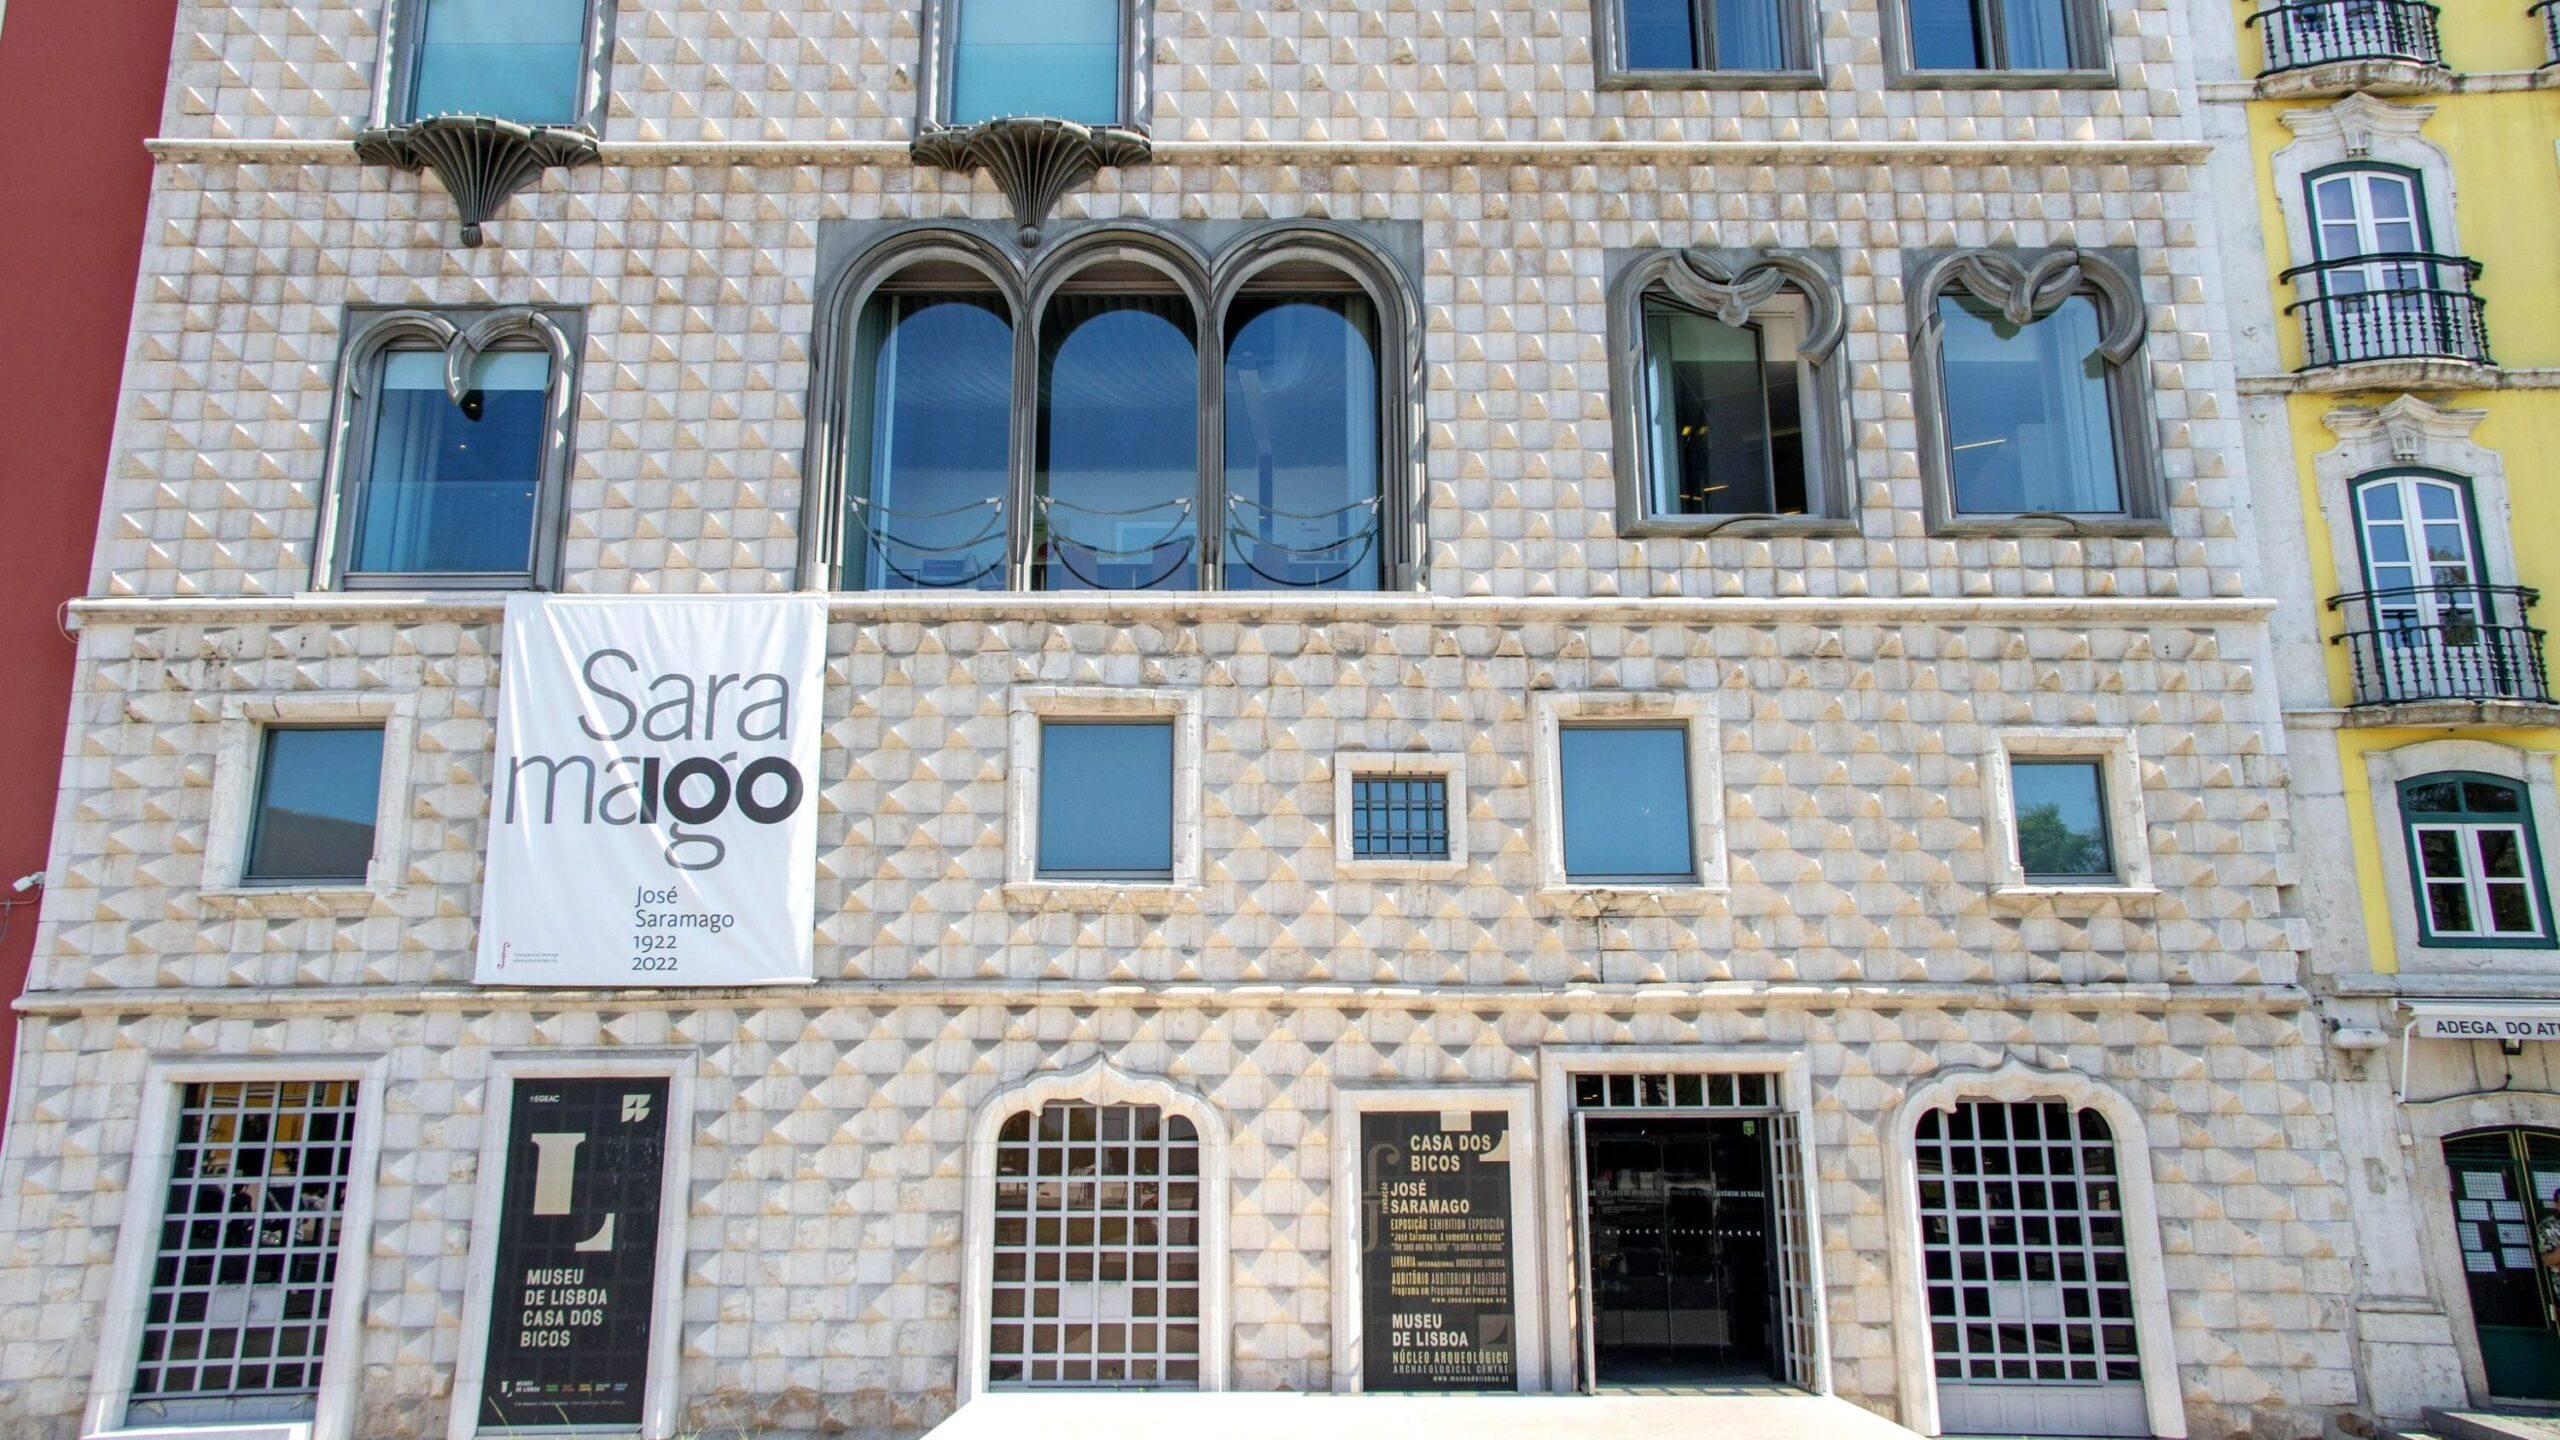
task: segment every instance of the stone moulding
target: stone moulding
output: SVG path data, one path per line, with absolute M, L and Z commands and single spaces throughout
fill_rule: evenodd
M 2339 61 L 2266 75 L 2256 82 L 2257 99 L 2309 98 L 2360 93 L 2389 96 L 2411 96 L 2449 93 L 2456 89 L 2456 75 L 2442 64 L 2399 58 L 2365 58 Z
M 462 245 L 475 249 L 482 244 L 484 225 L 509 199 L 534 184 L 545 169 L 578 167 L 598 162 L 598 138 L 582 129 L 553 126 L 530 126 L 485 116 L 447 115 L 361 133 L 354 142 L 356 154 L 365 163 L 394 166 L 409 172 L 432 169 L 452 196 L 460 216 Z
M 1040 117 L 1001 117 L 968 127 L 944 127 L 926 131 L 913 142 L 911 154 L 916 163 L 950 170 L 984 170 L 1006 196 L 1018 225 L 1016 240 L 1025 249 L 1034 248 L 1057 201 L 1105 167 L 1124 167 L 1146 162 L 1153 150 L 1145 133 L 1120 127 L 1096 127 L 1060 119 Z

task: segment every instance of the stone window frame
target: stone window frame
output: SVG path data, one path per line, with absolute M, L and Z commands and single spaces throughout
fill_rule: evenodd
M 1332 1112 L 1333 1255 L 1329 1278 L 1332 1302 L 1331 1393 L 1365 1394 L 1364 1320 L 1360 1124 L 1364 1114 L 1451 1111 L 1499 1111 L 1506 1112 L 1511 1153 L 1512 1286 L 1516 1393 L 1539 1394 L 1550 1390 L 1545 1324 L 1544 1271 L 1538 1255 L 1546 1247 L 1535 1233 L 1543 1158 L 1532 1083 L 1490 1084 L 1379 1083 L 1337 1086 Z
M 1592 0 L 1593 48 L 1597 90 L 1732 89 L 1767 90 L 1822 87 L 1820 18 L 1818 0 L 1779 0 L 1785 10 L 1785 42 L 1801 59 L 1801 64 L 1775 70 L 1663 68 L 1638 68 L 1623 63 L 1626 0 Z
M 1776 1077 L 1774 1108 L 1791 1114 L 1796 1122 L 1803 1176 L 1809 1291 L 1817 1312 L 1809 1319 L 1816 1351 L 1811 1358 L 1817 1393 L 1832 1394 L 1835 1375 L 1831 1340 L 1832 1300 L 1825 1276 L 1824 1143 L 1816 1121 L 1810 1053 L 1802 1047 L 1704 1042 L 1695 1037 L 1683 1045 L 1542 1045 L 1536 1052 L 1540 1214 L 1548 1228 L 1539 1245 L 1547 1375 L 1570 1385 L 1581 1361 L 1575 1310 L 1580 1281 L 1575 1224 L 1580 1183 L 1574 1172 L 1572 1077 L 1577 1074 L 1763 1074 Z M 1772 1267 L 1772 1314 L 1777 1310 L 1777 1279 Z M 1847 1218 L 1833 1223 L 1834 1232 L 1857 1221 Z
M 2421 127 L 2436 111 L 2432 105 L 2394 103 L 2356 92 L 2326 106 L 2281 111 L 2277 117 L 2294 138 L 2269 156 L 2270 182 L 2284 220 L 2288 268 L 2316 263 L 2320 257 L 2311 214 L 2310 187 L 2316 178 L 2346 170 L 2372 169 L 2399 172 L 2415 180 L 2421 207 L 2420 229 L 2434 253 L 2462 256 L 2457 219 L 2455 167 L 2446 151 L 2421 136 Z
M 668 1110 L 643 1415 L 638 1431 L 643 1440 L 664 1440 L 676 1434 L 681 1411 L 683 1297 L 690 1218 L 693 1079 L 700 1059 L 693 1050 L 505 1050 L 491 1056 L 483 1104 L 472 1214 L 482 1218 L 471 1226 L 461 1324 L 445 1440 L 476 1440 L 483 1433 L 477 1416 L 486 1376 L 486 1338 L 491 1318 L 515 1086 L 520 1082 L 556 1079 L 667 1079 Z
M 2075 59 L 2082 62 L 2066 69 L 1926 69 L 1915 64 L 1910 33 L 1909 0 L 1879 0 L 1887 88 L 1898 89 L 2112 89 L 2121 85 L 2112 57 L 2111 5 L 2105 0 L 2069 0 L 2072 37 L 2082 49 Z M 1971 0 L 1976 7 L 1999 4 L 2002 0 Z M 2000 26 L 1992 25 L 1986 31 L 1997 38 Z
M 967 0 L 924 0 L 917 88 L 917 132 L 922 133 L 950 127 L 949 106 L 954 88 L 959 9 Z M 1154 13 L 1153 0 L 1115 0 L 1120 14 L 1121 69 L 1118 117 L 1112 127 L 1146 134 L 1152 127 L 1154 104 L 1152 80 Z
M 416 691 L 308 693 L 262 697 L 236 697 L 225 700 L 215 748 L 199 892 L 208 911 L 230 910 L 241 915 L 363 915 L 398 902 L 406 888 L 409 852 L 410 785 L 416 747 Z M 266 733 L 270 728 L 358 728 L 374 724 L 384 732 L 372 858 L 362 883 L 252 883 L 244 879 L 251 831 L 255 821 Z
M 2560 779 L 2553 752 L 2522 749 L 2478 738 L 2432 739 L 2365 753 L 2362 758 L 2389 918 L 2389 939 L 2399 972 L 2509 977 L 2560 977 L 2560 919 L 2551 910 L 2553 891 L 2543 837 L 2560 836 Z M 2419 917 L 2420 892 L 2415 884 L 2406 817 L 2399 800 L 2399 785 L 2406 780 L 2441 772 L 2473 772 L 2522 785 L 2535 844 L 2529 850 L 2540 871 L 2534 877 L 2548 937 L 2540 942 L 2428 944 Z
M 1297 218 L 1257 224 L 1210 252 L 1169 227 L 1147 222 L 1113 221 L 1094 224 L 1029 255 L 964 222 L 922 222 L 899 226 L 866 248 L 828 285 L 815 309 L 815 340 L 798 561 L 802 587 L 845 593 L 887 593 L 846 589 L 842 572 L 849 469 L 862 443 L 852 431 L 851 383 L 860 363 L 857 337 L 863 312 L 882 289 L 912 267 L 940 263 L 971 271 L 1004 306 L 1014 335 L 1011 471 L 1005 498 L 1009 516 L 1006 587 L 991 593 L 1044 594 L 1030 589 L 1029 513 L 1036 469 L 1039 318 L 1057 292 L 1090 266 L 1123 263 L 1151 269 L 1194 307 L 1201 378 L 1196 523 L 1221 514 L 1225 467 L 1225 356 L 1231 337 L 1226 316 L 1253 281 L 1276 266 L 1302 262 L 1330 268 L 1368 297 L 1377 318 L 1381 589 L 1375 593 L 1413 593 L 1425 588 L 1428 556 L 1423 347 L 1425 321 L 1413 272 L 1360 226 L 1322 218 Z M 1225 590 L 1211 582 L 1225 567 L 1224 545 L 1204 540 L 1197 557 L 1203 587 L 1231 594 L 1272 594 L 1266 590 Z
M 979 1105 L 972 1120 L 964 1154 L 966 1189 L 962 1222 L 961 1330 L 954 1388 L 955 1409 L 989 1389 L 994 1257 L 995 1184 L 1000 1131 L 1010 1116 L 1058 1102 L 1152 1106 L 1189 1120 L 1195 1128 L 1200 1155 L 1200 1366 L 1197 1392 L 1214 1393 L 1230 1388 L 1233 1329 L 1230 1308 L 1230 1128 L 1222 1111 L 1207 1097 L 1163 1077 L 1126 1071 L 1099 1054 L 1073 1068 L 1036 1073 L 1007 1084 Z
M 359 1088 L 329 1320 L 310 1420 L 264 1423 L 311 1440 L 354 1440 L 357 1429 L 368 1282 L 385 1123 L 389 1056 L 374 1055 L 282 1056 L 252 1060 L 151 1056 L 141 1085 L 123 1204 L 105 1302 L 98 1317 L 98 1344 L 79 1434 L 104 1437 L 127 1428 L 184 1096 L 187 1085 L 284 1081 L 351 1082 Z M 154 1435 L 225 1434 L 244 1422 L 205 1422 L 152 1428 Z
M 418 122 L 411 112 L 418 49 L 428 0 L 383 0 L 369 124 L 370 129 L 404 127 Z M 612 47 L 618 5 L 615 0 L 585 0 L 587 43 L 579 113 L 569 121 L 519 122 L 543 126 L 564 124 L 600 136 L 607 120 L 611 91 Z
M 317 591 L 392 590 L 558 590 L 561 586 L 562 557 L 585 324 L 584 312 L 570 307 L 427 308 L 349 307 L 334 392 L 330 442 L 314 535 L 310 586 Z M 369 482 L 382 376 L 390 354 L 399 350 L 441 350 L 445 355 L 447 395 L 458 404 L 477 358 L 492 350 L 523 347 L 528 341 L 551 357 L 542 470 L 535 502 L 530 568 L 524 572 L 350 574 L 347 567 L 355 538 L 358 491 Z
M 1170 910 L 1204 891 L 1202 800 L 1204 725 L 1200 692 L 1194 689 L 1024 686 L 1013 688 L 1009 704 L 1007 788 L 1007 871 L 1003 895 L 1013 908 L 1045 908 Z M 1051 719 L 1139 722 L 1169 721 L 1173 734 L 1172 779 L 1172 876 L 1163 880 L 1087 880 L 1044 877 L 1038 871 L 1040 780 L 1043 725 Z
M 1810 251 L 1690 249 L 1623 253 L 1609 258 L 1622 266 L 1608 299 L 1609 364 L 1618 532 L 1628 537 L 1734 535 L 1847 535 L 1857 533 L 1855 459 L 1848 428 L 1850 400 L 1845 348 L 1846 314 L 1831 254 Z M 1808 502 L 1819 512 L 1800 515 L 1663 516 L 1650 513 L 1651 450 L 1644 429 L 1647 371 L 1643 313 L 1647 295 L 1657 292 L 1729 326 L 1741 326 L 1760 307 L 1789 294 L 1801 301 L 1807 312 L 1798 351 L 1809 378 L 1799 402 L 1810 420 L 1803 445 Z
M 1579 913 L 1625 909 L 1700 910 L 1718 907 L 1729 888 L 1720 720 L 1712 709 L 1713 696 L 1688 692 L 1540 692 L 1532 700 L 1533 847 L 1538 865 L 1538 899 L 1547 907 Z M 1687 738 L 1692 873 L 1678 882 L 1593 882 L 1570 879 L 1564 860 L 1561 732 L 1567 725 L 1681 726 Z
M 2056 1102 L 2099 1111 L 2114 1136 L 2144 1395 L 2152 1435 L 2162 1440 L 2183 1440 L 2187 1433 L 2149 1132 L 2142 1110 L 2111 1084 L 2075 1070 L 2037 1068 L 2014 1059 L 1996 1069 L 1952 1069 L 1939 1072 L 1907 1092 L 1882 1132 L 1893 1348 L 1901 1420 L 1923 1436 L 1942 1433 L 1929 1318 L 1917 1167 L 1918 1125 L 1926 1112 L 1951 1113 L 1958 1102 Z
M 1470 863 L 1467 827 L 1466 756 L 1452 752 L 1344 752 L 1333 757 L 1333 820 L 1335 872 L 1343 878 L 1406 879 L 1442 879 L 1463 875 Z M 1446 785 L 1448 856 L 1444 858 L 1358 856 L 1354 850 L 1354 799 L 1357 780 L 1390 777 L 1440 778 Z
M 2498 584 L 2517 574 L 2509 490 L 2500 453 L 2477 445 L 2471 435 L 2488 418 L 2485 410 L 2440 407 L 2416 395 L 2401 395 L 2380 406 L 2347 406 L 2325 412 L 2320 421 L 2336 438 L 2336 444 L 2312 457 L 2313 480 L 2321 514 L 2335 518 L 2328 527 L 2336 592 L 2366 589 L 2364 552 L 2355 494 L 2364 481 L 2402 474 L 2421 473 L 2468 483 L 2482 584 Z
M 2129 727 L 2061 726 L 2003 728 L 1981 768 L 1989 894 L 1996 908 L 2067 911 L 2154 899 L 2161 893 L 2154 880 L 2143 791 L 2144 775 L 2135 731 Z M 2079 883 L 2029 879 L 2021 864 L 2015 809 L 2014 765 L 2018 756 L 2093 761 L 2101 767 L 2108 836 L 2117 876 L 2113 882 Z
M 1932 535 L 2013 537 L 2026 535 L 2154 537 L 2168 535 L 2166 483 L 2147 357 L 2148 308 L 2142 297 L 2139 266 L 2131 250 L 2061 246 L 2019 249 L 1992 247 L 1912 252 L 1908 290 L 1914 409 L 1927 529 Z M 2096 302 L 2101 330 L 2100 353 L 2108 359 L 2108 388 L 2122 508 L 2116 513 L 1966 512 L 1956 509 L 1948 427 L 1939 299 L 1953 290 L 2000 308 L 2018 324 L 2047 316 L 2068 299 L 2086 295 Z

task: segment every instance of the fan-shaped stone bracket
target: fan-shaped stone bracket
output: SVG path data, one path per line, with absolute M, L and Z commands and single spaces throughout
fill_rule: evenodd
M 1097 127 L 1049 117 L 1002 117 L 966 127 L 942 127 L 928 130 L 913 142 L 910 153 L 918 163 L 948 170 L 984 170 L 1007 197 L 1018 225 L 1017 242 L 1027 250 L 1039 244 L 1042 228 L 1061 197 L 1092 178 L 1102 167 L 1123 167 L 1146 162 L 1153 150 L 1144 132 L 1122 127 Z
M 462 244 L 476 249 L 482 242 L 484 225 L 509 199 L 537 182 L 544 169 L 571 168 L 596 163 L 600 151 L 596 137 L 584 129 L 558 126 L 531 126 L 487 116 L 442 115 L 394 127 L 363 131 L 355 141 L 356 154 L 366 163 L 392 166 L 411 172 L 433 170 L 453 198 L 460 216 Z

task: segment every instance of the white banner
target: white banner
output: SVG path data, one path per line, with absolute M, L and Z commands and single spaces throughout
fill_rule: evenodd
M 476 973 L 479 984 L 546 986 L 723 986 L 811 982 L 821 682 L 828 609 L 820 597 L 695 598 L 514 596 L 508 600 L 484 895 Z
M 2411 1033 L 2419 1038 L 2438 1039 L 2547 1042 L 2560 1041 L 2560 1005 L 2527 1001 L 2477 1002 L 2414 1000 L 2401 1002 L 2411 1015 Z

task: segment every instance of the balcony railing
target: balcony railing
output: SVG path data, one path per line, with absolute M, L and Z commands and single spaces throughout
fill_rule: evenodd
M 2541 630 L 2526 623 L 2526 612 L 2539 601 L 2535 589 L 2509 586 L 2440 586 L 2367 591 L 2340 595 L 2330 600 L 2330 609 L 2344 613 L 2348 629 L 2331 642 L 2347 647 L 2353 672 L 2355 704 L 2370 705 L 2453 700 L 2506 700 L 2551 703 Z
M 2443 65 L 2436 5 L 2417 0 L 2283 0 L 2251 15 L 2248 23 L 2259 30 L 2265 57 L 2262 75 L 2274 75 L 2343 61 L 2398 61 L 2431 66 Z
M 2468 258 L 2408 252 L 2365 255 L 2300 266 L 2283 273 L 2299 297 L 2286 310 L 2301 317 L 2307 369 L 2374 361 L 2451 361 L 2491 365 L 2485 326 L 2485 301 L 2471 289 L 2482 267 Z
M 2528 13 L 2538 15 L 2542 20 L 2546 39 L 2547 53 L 2550 57 L 2542 68 L 2550 68 L 2555 65 L 2560 65 L 2560 0 L 2541 0 L 2528 8 Z

